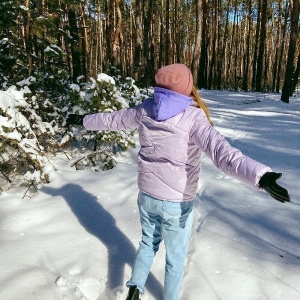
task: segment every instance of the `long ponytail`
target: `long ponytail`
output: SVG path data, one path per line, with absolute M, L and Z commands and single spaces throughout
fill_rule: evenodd
M 191 96 L 195 99 L 199 106 L 204 112 L 209 122 L 213 127 L 214 125 L 211 119 L 210 118 L 209 110 L 207 106 L 201 98 L 195 86 L 193 86 L 192 89 Z

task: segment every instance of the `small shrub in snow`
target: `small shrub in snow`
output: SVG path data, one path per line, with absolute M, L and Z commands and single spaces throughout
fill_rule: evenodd
M 119 131 L 115 132 L 107 131 L 91 132 L 76 126 L 69 128 L 61 126 L 67 112 L 82 114 L 102 112 L 109 112 L 134 105 L 140 102 L 145 96 L 140 94 L 132 79 L 128 78 L 124 80 L 118 77 L 119 82 L 117 86 L 115 79 L 105 74 L 99 74 L 96 80 L 92 78 L 89 84 L 81 82 L 83 78 L 78 78 L 78 84 L 66 84 L 66 78 L 64 72 L 58 71 L 57 76 L 51 76 L 46 73 L 40 73 L 20 81 L 13 85 L 8 81 L 5 86 L 6 91 L 0 91 L 0 191 L 15 183 L 24 182 L 36 186 L 42 183 L 49 182 L 49 170 L 54 168 L 48 158 L 64 148 L 71 147 L 74 160 L 73 164 L 77 169 L 89 167 L 95 170 L 101 169 L 105 170 L 110 169 L 116 164 L 115 154 L 134 145 L 133 135 L 134 131 Z
M 83 129 L 72 127 L 70 132 L 63 138 L 62 144 L 66 144 L 73 138 L 73 145 L 81 150 L 72 152 L 79 156 L 73 165 L 78 169 L 88 166 L 96 170 L 100 169 L 105 170 L 113 168 L 115 164 L 114 156 L 117 152 L 126 150 L 131 146 L 135 145 L 133 138 L 133 131 L 107 131 L 91 132 Z M 91 84 L 86 86 L 82 90 L 81 86 L 73 84 L 70 87 L 70 103 L 69 112 L 81 114 L 89 114 L 101 112 L 112 112 L 129 106 L 130 101 L 135 101 L 133 94 L 127 98 L 123 97 L 124 91 L 121 93 L 117 88 L 115 80 L 111 77 L 102 73 L 98 75 L 97 80 L 91 78 Z M 136 95 L 138 95 L 138 89 L 136 88 Z
M 115 81 L 115 85 L 118 91 L 120 96 L 124 98 L 130 107 L 132 107 L 138 105 L 142 101 L 144 97 L 140 94 L 140 91 L 135 84 L 135 81 L 130 77 L 122 78 L 120 75 L 121 71 L 115 68 L 116 67 L 111 66 L 109 72 L 114 80 Z
M 44 183 L 49 182 L 49 178 L 48 169 L 51 165 L 47 157 L 47 152 L 57 148 L 54 138 L 56 128 L 55 121 L 51 122 L 44 122 L 40 116 L 36 113 L 37 103 L 34 97 L 30 98 L 29 102 L 25 101 L 24 94 L 30 94 L 30 89 L 24 85 L 21 91 L 17 91 L 16 87 L 12 86 L 5 92 L 0 90 L 0 175 L 8 183 L 13 183 L 22 180 L 32 184 Z
M 295 92 L 294 90 L 293 97 L 296 97 L 300 95 L 300 84 L 298 84 L 297 86 L 296 84 Z

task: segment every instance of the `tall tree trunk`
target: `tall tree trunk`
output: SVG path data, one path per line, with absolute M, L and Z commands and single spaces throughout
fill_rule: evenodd
M 165 39 L 165 64 L 167 65 L 171 63 L 170 52 L 171 52 L 170 45 L 170 0 L 166 0 L 166 22 Z
M 256 84 L 257 66 L 258 47 L 260 39 L 261 17 L 261 8 L 262 10 L 261 0 L 259 0 L 258 3 L 257 21 L 256 28 L 256 32 L 254 46 L 253 62 L 252 75 L 252 90 L 256 90 Z
M 94 53 L 93 58 L 93 60 L 91 56 L 90 61 L 90 72 L 92 76 L 96 76 L 99 71 L 102 72 L 102 59 L 103 59 L 102 55 L 103 47 L 104 47 L 103 42 L 103 35 L 104 37 L 102 18 L 102 13 L 101 8 L 100 1 L 98 1 L 96 9 L 97 9 L 97 22 L 95 25 L 95 35 L 89 40 L 92 41 L 94 40 L 94 43 L 92 43 L 93 46 L 90 53 Z
M 174 51 L 174 61 L 177 62 L 181 62 L 181 48 L 180 46 L 181 42 L 180 25 L 179 25 L 181 20 L 179 16 L 179 11 L 180 7 L 179 0 L 175 0 L 174 14 L 174 18 L 173 24 L 174 22 L 173 32 L 173 36 L 174 36 L 173 40 L 175 44 Z
M 33 72 L 33 64 L 31 51 L 32 49 L 31 27 L 31 9 L 29 8 L 30 0 L 26 0 L 25 2 L 26 12 L 24 19 L 24 30 L 25 46 L 27 58 L 28 70 L 28 76 L 31 76 Z
M 165 32 L 164 25 L 164 15 L 165 15 L 163 11 L 163 6 L 164 0 L 161 0 L 161 7 L 162 5 L 159 15 L 160 19 L 159 23 L 160 39 L 159 50 L 158 67 L 160 67 L 163 65 L 165 52 L 164 51 L 164 30 Z
M 277 60 L 279 60 L 280 51 L 282 40 L 281 31 L 282 33 L 282 0 L 279 0 L 278 5 L 278 12 L 277 29 L 276 46 L 274 62 L 273 68 L 273 72 L 272 77 L 273 75 L 272 86 L 272 91 L 275 91 L 277 75 L 278 73 L 278 65 L 281 63 Z
M 285 50 L 285 44 L 286 42 L 285 37 L 287 33 L 288 21 L 288 17 L 290 12 L 289 3 L 290 2 L 286 1 L 284 23 L 282 31 L 282 38 L 279 57 L 279 61 L 277 75 L 276 92 L 279 93 L 281 86 L 282 71 L 283 65 L 283 61 Z
M 220 89 L 221 89 L 222 83 L 222 73 L 226 79 L 226 74 L 223 67 L 225 62 L 225 57 L 226 47 L 228 35 L 229 18 L 230 8 L 230 3 L 228 0 L 228 4 L 226 14 L 224 30 L 223 44 L 221 50 L 221 52 L 218 59 L 218 68 L 219 72 L 217 78 L 217 88 Z
M 290 0 L 291 2 L 291 29 L 289 46 L 287 62 L 285 77 L 284 83 L 282 91 L 281 100 L 284 102 L 289 103 L 289 97 L 292 95 L 293 91 L 292 89 L 293 85 L 293 81 L 298 80 L 295 78 L 294 61 L 295 57 L 296 45 L 298 37 L 299 25 L 299 15 L 300 7 L 299 0 Z
M 247 22 L 248 20 L 247 24 L 248 26 L 246 34 L 246 41 L 244 59 L 244 63 L 243 82 L 243 89 L 244 91 L 248 91 L 249 75 L 250 54 L 250 40 L 252 29 L 252 1 L 250 0 L 248 0 L 247 5 L 248 5 Z
M 228 55 L 229 55 L 228 62 L 228 76 L 230 85 L 232 86 L 235 81 L 235 74 L 234 76 L 235 71 L 235 67 L 233 68 L 232 66 L 234 65 L 235 66 L 236 61 L 235 63 L 236 58 L 234 58 L 234 54 L 235 54 L 237 49 L 236 48 L 235 44 L 237 23 L 237 0 L 235 0 L 234 7 L 234 12 L 232 26 L 232 30 L 230 42 L 230 47 Z
M 147 11 L 146 13 L 145 11 L 144 22 L 144 56 L 145 62 L 144 61 L 145 70 L 147 71 L 144 72 L 145 76 L 144 79 L 146 84 L 152 84 L 153 82 L 153 75 L 154 69 L 153 60 L 151 56 L 151 51 L 152 51 L 150 46 L 151 36 L 151 24 L 153 9 L 153 0 L 150 0 L 148 4 Z
M 221 56 L 222 52 L 222 51 L 223 31 L 221 22 L 222 20 L 222 16 L 223 12 L 222 7 L 222 0 L 217 0 L 218 3 L 217 6 L 218 11 L 217 16 L 217 26 L 216 41 L 217 39 L 216 46 L 216 55 L 215 59 L 214 76 L 214 81 L 213 83 L 214 87 L 212 88 L 216 89 L 218 85 L 219 73 L 220 73 L 219 64 L 219 57 Z
M 198 87 L 203 88 L 207 88 L 207 52 L 208 38 L 207 34 L 208 32 L 207 28 L 208 12 L 208 0 L 202 0 L 202 24 L 201 45 L 201 51 L 199 67 L 198 72 Z
M 257 60 L 256 81 L 256 91 L 261 91 L 262 89 L 262 83 L 263 67 L 263 63 L 265 51 L 266 35 L 267 12 L 268 1 L 269 0 L 262 0 L 261 20 L 260 35 L 259 44 L 259 48 Z
M 121 67 L 120 63 L 123 37 L 122 32 L 122 14 L 120 6 L 122 2 L 122 0 L 116 0 L 116 28 L 115 37 L 113 45 L 113 51 L 114 59 L 117 63 L 118 68 L 121 69 Z
M 134 48 L 134 70 L 133 75 L 135 79 L 138 79 L 140 75 L 142 59 L 142 39 L 143 35 L 142 24 L 142 1 L 136 1 L 135 12 L 135 22 L 134 39 L 135 43 Z
M 198 69 L 200 57 L 201 49 L 201 18 L 202 0 L 196 0 L 196 19 L 195 38 L 195 44 L 192 61 L 191 70 L 191 71 L 193 75 L 194 85 L 197 86 L 198 80 Z
M 120 7 L 122 0 L 109 0 L 108 15 L 108 33 L 107 37 L 108 53 L 110 64 L 115 67 L 119 68 L 121 67 L 119 63 L 120 61 L 120 53 L 122 29 L 122 15 Z
M 89 48 L 89 39 L 88 41 L 89 36 L 88 36 L 86 23 L 85 16 L 85 9 L 84 4 L 81 4 L 80 9 L 80 20 L 82 35 L 81 41 L 82 43 L 81 51 L 82 69 L 82 75 L 84 76 L 85 80 L 89 77 L 87 77 L 88 73 L 88 62 L 89 56 L 88 54 L 90 53 Z
M 211 54 L 209 70 L 208 77 L 208 89 L 212 89 L 213 82 L 214 78 L 214 70 L 216 63 L 216 53 L 217 49 L 216 48 L 218 44 L 217 37 L 217 30 L 219 30 L 218 17 L 218 1 L 215 1 L 214 4 L 214 18 L 213 20 L 214 26 L 212 26 L 211 31 L 212 41 L 211 50 Z
M 73 82 L 76 82 L 78 77 L 82 75 L 81 68 L 81 56 L 79 42 L 80 41 L 79 37 L 79 33 L 77 23 L 77 16 L 75 11 L 73 7 L 69 6 L 67 8 L 68 12 L 68 16 L 70 29 L 71 43 L 72 63 L 72 76 Z

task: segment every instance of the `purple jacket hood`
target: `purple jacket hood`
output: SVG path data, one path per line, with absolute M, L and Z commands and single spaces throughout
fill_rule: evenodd
M 193 100 L 192 98 L 161 87 L 154 87 L 154 97 L 153 110 L 154 118 L 159 121 L 163 121 L 168 119 L 180 113 L 190 106 Z

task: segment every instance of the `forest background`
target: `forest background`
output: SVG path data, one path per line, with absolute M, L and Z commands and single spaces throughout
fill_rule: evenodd
M 133 1 L 127 0 L 3 0 L 0 4 L 0 89 L 5 92 L 0 99 L 0 192 L 6 186 L 2 181 L 9 185 L 23 177 L 31 185 L 49 181 L 46 168 L 49 153 L 55 154 L 61 148 L 68 158 L 73 157 L 75 147 L 92 150 L 80 154 L 72 165 L 79 169 L 81 164 L 95 167 L 101 162 L 100 168 L 108 169 L 114 166 L 113 154 L 134 145 L 133 133 L 109 133 L 105 132 L 81 134 L 77 129 L 64 127 L 64 121 L 67 113 L 94 113 L 100 111 L 110 111 L 137 104 L 153 85 L 154 73 L 158 68 L 167 64 L 178 62 L 187 64 L 192 70 L 195 85 L 200 89 L 270 92 L 281 93 L 281 100 L 288 103 L 290 98 L 297 90 L 300 68 L 299 13 L 300 5 L 298 0 L 148 0 Z M 16 91 L 21 91 L 25 96 L 19 97 Z M 71 152 L 66 152 L 67 147 L 73 147 Z M 104 79 L 103 73 L 111 75 Z
M 192 70 L 197 88 L 254 91 L 279 92 L 283 90 L 283 101 L 288 102 L 288 96 L 292 95 L 298 82 L 300 65 L 299 12 L 299 1 L 289 0 L 144 0 L 137 1 L 122 0 L 14 0 L 0 2 L 0 54 L 1 82 L 4 76 L 13 81 L 39 73 L 57 74 L 63 72 L 71 82 L 76 82 L 78 77 L 83 76 L 86 80 L 100 72 L 108 72 L 111 65 L 120 70 L 122 76 L 130 76 L 141 85 L 152 85 L 154 71 L 164 65 L 177 62 L 186 63 Z

